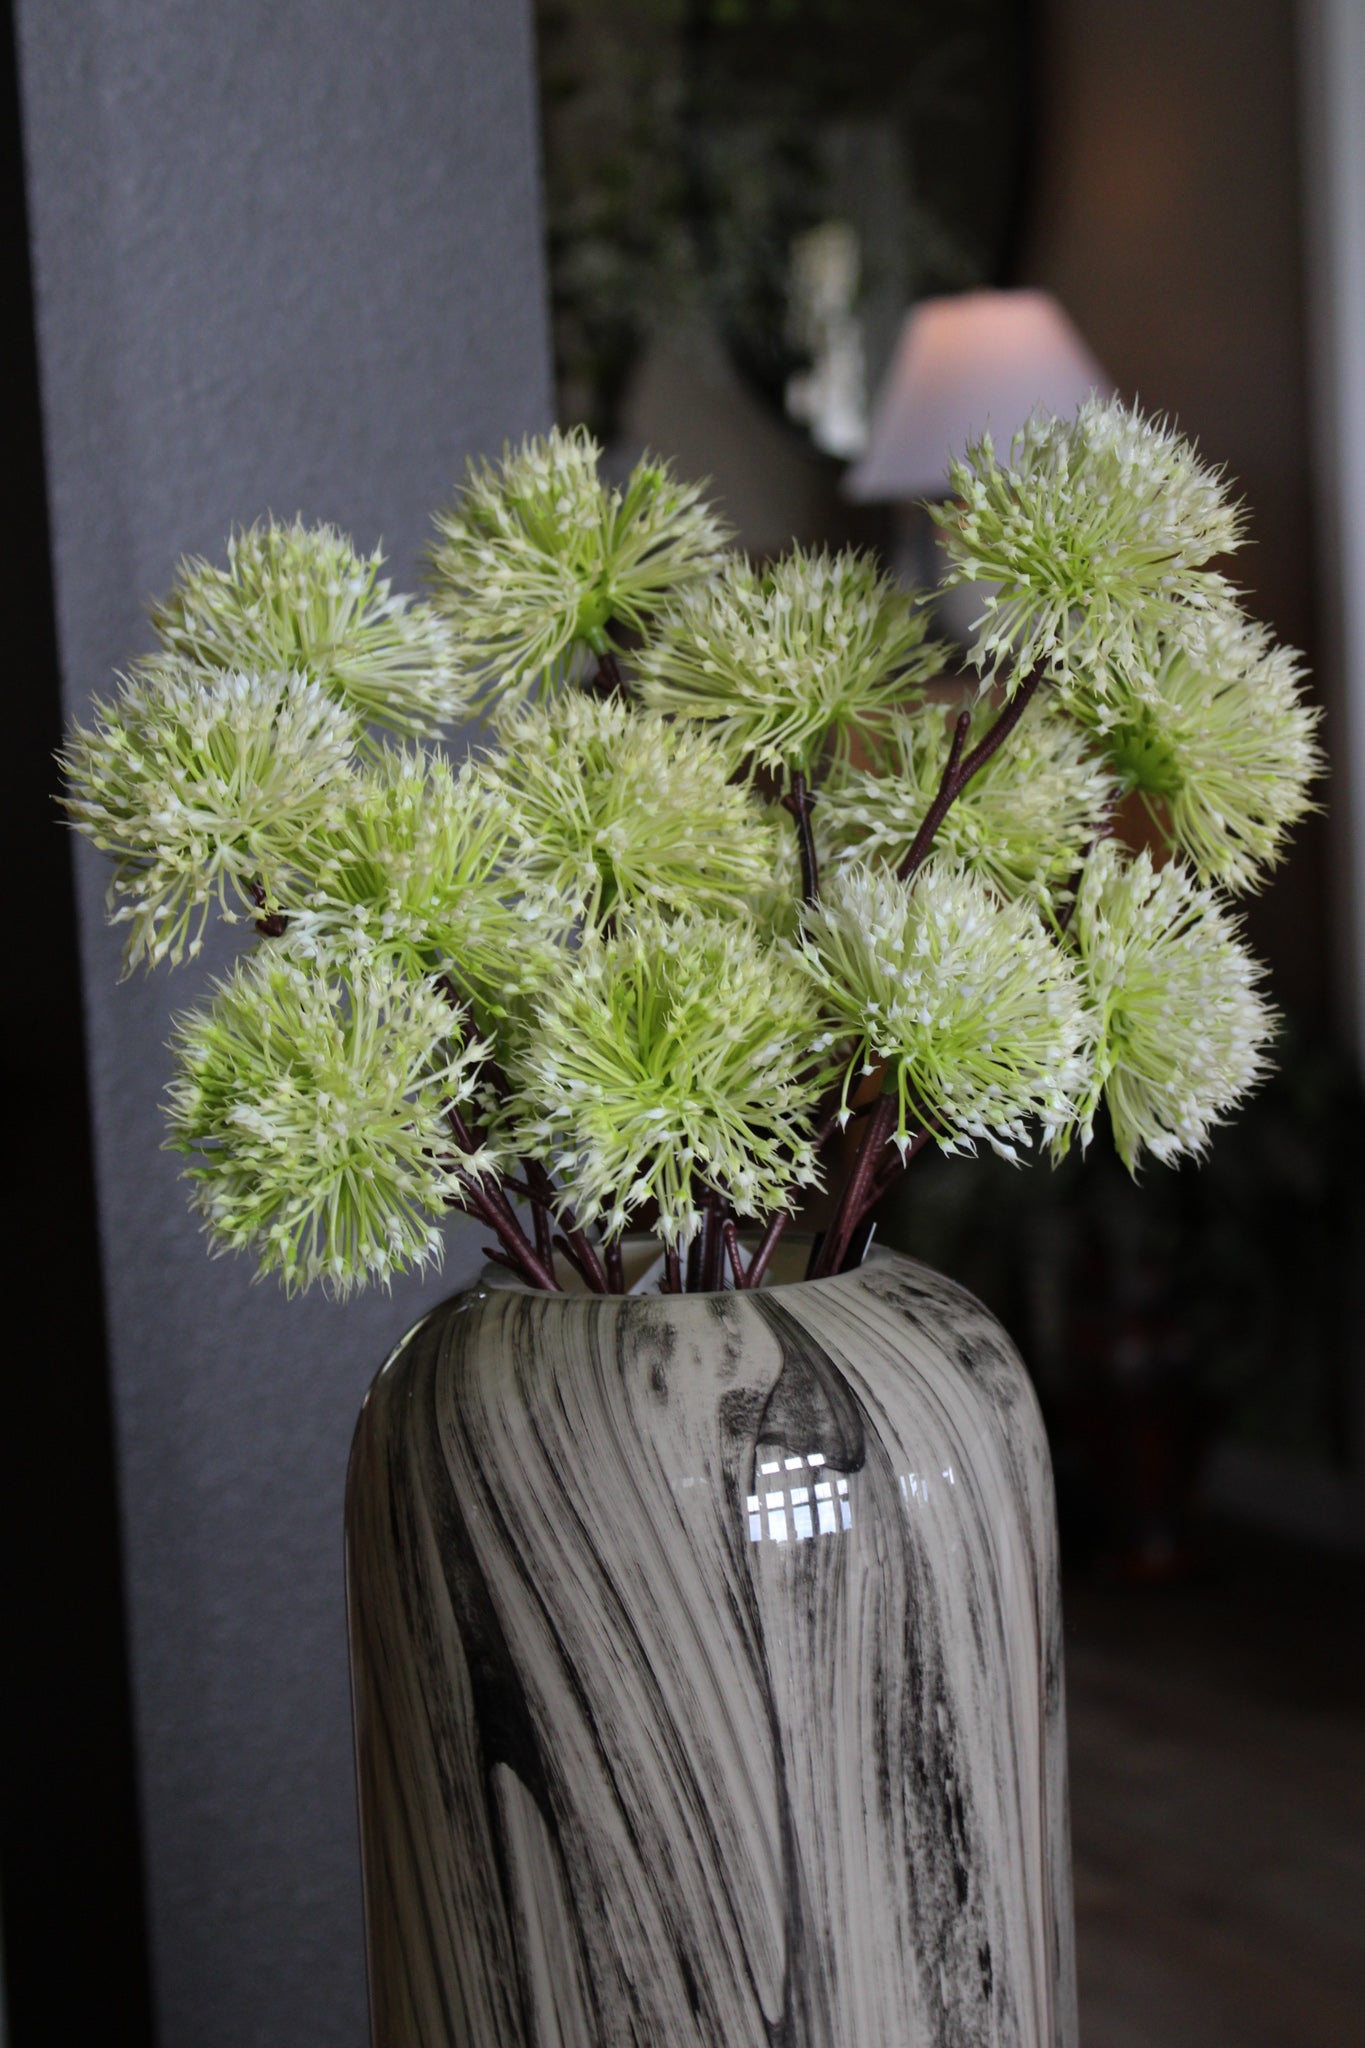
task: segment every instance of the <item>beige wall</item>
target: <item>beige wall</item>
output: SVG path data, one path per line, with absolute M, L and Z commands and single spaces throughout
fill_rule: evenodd
M 1023 279 L 1055 290 L 1124 394 L 1173 415 L 1238 479 L 1252 511 L 1251 540 L 1233 567 L 1255 611 L 1315 659 L 1314 572 L 1309 424 L 1306 392 L 1294 0 L 1045 0 L 1041 16 L 1038 184 Z M 1332 1003 L 1323 833 L 1316 821 L 1302 831 L 1290 863 L 1251 914 L 1254 939 L 1270 960 L 1278 998 L 1300 1011 L 1321 1015 Z

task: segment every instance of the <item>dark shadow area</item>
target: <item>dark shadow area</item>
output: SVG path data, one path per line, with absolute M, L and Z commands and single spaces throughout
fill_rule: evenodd
M 1074 1576 L 1065 1588 L 1069 1728 L 1082 2044 L 1087 2048 L 1354 2048 L 1365 2007 L 1365 1569 L 1358 1557 L 1313 1551 L 1254 1531 L 1244 1523 L 1206 1522 L 1199 1526 L 1199 1564 L 1181 1583 L 1137 1591 Z
M 1 1482 L 5 1720 L 0 1835 L 8 2048 L 51 2048 L 112 2037 L 138 2047 L 153 2038 L 112 1434 L 91 1159 L 70 837 L 58 828 L 53 796 L 61 714 L 12 18 L 7 9 L 3 52 L 5 348 L 12 408 L 10 451 L 12 634 L 4 770 L 5 871 L 11 881 L 12 985 L 4 1016 L 9 1107 L 9 1167 L 3 1186 L 4 1233 L 10 1259 L 12 1348 Z

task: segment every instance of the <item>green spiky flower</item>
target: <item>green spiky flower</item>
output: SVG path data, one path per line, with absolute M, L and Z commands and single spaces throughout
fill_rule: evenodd
M 1097 1051 L 1091 1086 L 1078 1107 L 1082 1141 L 1087 1143 L 1101 1094 L 1107 1104 L 1120 1157 L 1134 1171 L 1145 1149 L 1164 1162 L 1205 1152 L 1211 1132 L 1265 1071 L 1265 1048 L 1274 1030 L 1274 1015 L 1258 988 L 1263 970 L 1242 945 L 1236 919 L 1176 862 L 1157 870 L 1145 852 L 1130 860 L 1112 840 L 1099 847 L 1083 878 L 1071 929 L 1095 1022 Z
M 781 834 L 770 812 L 731 777 L 731 762 L 705 734 L 614 698 L 599 701 L 571 691 L 509 717 L 499 725 L 500 749 L 481 769 L 517 822 L 520 861 L 526 870 L 560 892 L 581 896 L 591 918 L 600 919 L 620 907 L 663 906 L 733 913 L 773 887 L 781 857 Z
M 707 1189 L 723 1193 L 740 1216 L 757 1217 L 792 1204 L 798 1190 L 818 1179 L 808 1123 L 821 1078 L 813 1071 L 825 1044 L 815 1026 L 809 982 L 794 964 L 765 946 L 749 924 L 688 913 L 672 921 L 647 913 L 625 922 L 613 939 L 590 932 L 557 984 L 550 988 L 516 1067 L 515 1143 L 560 1172 L 580 1218 L 599 1218 L 606 1236 L 618 1235 L 644 1203 L 658 1203 L 658 1230 L 670 1246 L 688 1243 L 699 1225 L 699 1203 Z
M 944 586 L 983 581 L 983 621 L 972 655 L 983 674 L 1019 682 L 1036 667 L 1067 687 L 1102 693 L 1113 670 L 1141 681 L 1149 632 L 1169 628 L 1181 612 L 1224 599 L 1227 583 L 1205 565 L 1239 545 L 1244 521 L 1217 471 L 1199 460 L 1192 445 L 1165 423 L 1145 418 L 1119 401 L 1090 398 L 1070 421 L 1036 415 L 1015 437 L 1008 463 L 999 461 L 988 433 L 949 469 L 956 502 L 934 511 L 951 565 Z
M 430 557 L 436 601 L 453 621 L 467 674 L 497 684 L 507 704 L 523 699 L 541 677 L 563 670 L 583 649 L 602 655 L 612 648 L 614 627 L 641 629 L 679 588 L 711 573 L 729 536 L 696 487 L 679 484 L 668 465 L 646 456 L 619 489 L 599 477 L 600 447 L 584 428 L 527 439 L 497 464 L 471 464 L 467 482 L 455 505 L 435 519 L 439 537 Z
M 845 1105 L 854 1077 L 883 1063 L 898 1098 L 897 1140 L 904 1145 L 926 1119 L 944 1150 L 969 1149 L 982 1138 L 1006 1157 L 1030 1141 L 1035 1121 L 1047 1139 L 1071 1120 L 1086 1064 L 1088 1025 L 1077 976 L 1028 903 L 997 900 L 976 875 L 936 862 L 907 883 L 884 871 L 853 863 L 831 875 L 821 904 L 805 913 L 802 952 L 825 1010 L 856 1047 L 845 1077 Z
M 437 1225 L 448 1202 L 460 1197 L 444 1105 L 469 1100 L 475 1068 L 488 1048 L 460 1041 L 457 1022 L 432 983 L 406 980 L 390 962 L 358 963 L 348 984 L 275 954 L 257 956 L 217 983 L 210 1004 L 178 1020 L 173 1045 L 179 1070 L 168 1092 L 169 1145 L 189 1156 L 194 1205 L 216 1250 L 255 1250 L 259 1274 L 276 1273 L 290 1294 L 318 1283 L 341 1298 L 365 1283 L 440 1261 L 443 1245 Z M 486 1152 L 463 1161 L 468 1173 L 485 1174 L 494 1162 Z
M 942 649 L 926 640 L 926 613 L 866 556 L 850 550 L 832 555 L 798 550 L 760 572 L 734 557 L 715 580 L 681 597 L 665 615 L 639 663 L 644 700 L 656 709 L 701 722 L 740 757 L 772 770 L 795 768 L 809 775 L 829 739 L 842 754 L 853 731 L 873 721 L 942 667 Z
M 204 670 L 299 670 L 313 679 L 363 721 L 412 739 L 432 738 L 468 713 L 470 698 L 454 667 L 449 629 L 432 608 L 393 593 L 381 575 L 382 553 L 364 558 L 336 528 L 270 521 L 234 533 L 228 541 L 226 570 L 194 558 L 181 563 L 173 591 L 151 614 L 154 628 L 165 650 Z
M 1124 787 L 1142 792 L 1154 819 L 1203 880 L 1244 891 L 1281 857 L 1289 831 L 1310 808 L 1309 785 L 1326 767 L 1315 739 L 1320 713 L 1303 699 L 1301 658 L 1237 612 L 1221 609 L 1188 626 L 1151 652 L 1149 664 L 1155 687 L 1137 694 L 1121 686 L 1105 709 L 1103 740 Z
M 96 705 L 93 725 L 74 724 L 59 759 L 71 789 L 64 802 L 75 826 L 116 863 L 109 896 L 112 920 L 130 924 L 124 972 L 145 958 L 149 965 L 198 953 L 208 913 L 215 901 L 224 917 L 275 906 L 315 836 L 336 818 L 349 786 L 356 739 L 354 718 L 301 674 L 202 673 L 173 660 L 148 663 L 123 682 L 116 699 Z
M 1102 829 L 1117 787 L 1076 722 L 1036 700 L 1011 738 L 972 779 L 945 818 L 935 841 L 939 853 L 973 871 L 1004 897 L 1031 896 L 1044 902 L 1073 879 L 1085 854 Z M 957 708 L 927 702 L 892 717 L 875 773 L 835 767 L 814 816 L 822 849 L 829 858 L 879 860 L 898 869 L 939 789 Z M 964 750 L 974 749 L 991 725 L 998 711 L 986 698 L 975 705 Z
M 290 952 L 325 960 L 344 960 L 353 954 L 392 956 L 410 976 L 446 973 L 486 1027 L 541 981 L 546 968 L 539 955 L 564 938 L 573 912 L 505 857 L 517 830 L 507 799 L 471 764 L 456 772 L 442 755 L 386 750 L 355 781 L 329 830 L 318 836 L 298 888 L 288 896 Z

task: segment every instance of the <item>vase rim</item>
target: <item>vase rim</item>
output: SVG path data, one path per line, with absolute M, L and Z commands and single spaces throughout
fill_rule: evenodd
M 709 1301 L 746 1292 L 732 1286 L 690 1290 L 677 1295 L 662 1295 L 655 1286 L 640 1287 L 637 1282 L 662 1263 L 663 1252 L 657 1237 L 632 1233 L 621 1240 L 629 1280 L 633 1253 L 637 1269 L 634 1283 L 621 1294 L 598 1294 L 589 1289 L 562 1253 L 555 1255 L 555 1272 L 562 1285 L 558 1293 L 533 1288 L 517 1273 L 490 1263 L 480 1271 L 477 1286 L 490 1291 L 535 1294 L 546 1300 L 621 1302 L 630 1300 Z M 814 1285 L 822 1281 L 848 1277 L 847 1273 L 808 1277 L 803 1270 L 815 1233 L 805 1232 L 785 1234 L 757 1291 L 765 1296 Z M 748 1249 L 757 1243 L 758 1233 L 747 1233 Z M 886 1248 L 870 1246 L 869 1257 Z

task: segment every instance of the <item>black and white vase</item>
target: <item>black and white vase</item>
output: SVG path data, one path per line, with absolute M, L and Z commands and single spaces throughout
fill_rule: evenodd
M 375 1380 L 358 1425 L 348 1493 L 348 1575 L 374 2048 L 1073 2048 L 1076 2030 L 1059 1604 L 1050 1463 L 1031 1383 L 1002 1330 L 968 1294 L 904 1257 L 881 1253 L 856 1272 L 752 1293 L 604 1298 L 480 1286 L 444 1305 L 412 1332 Z

